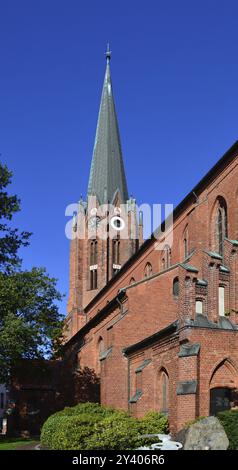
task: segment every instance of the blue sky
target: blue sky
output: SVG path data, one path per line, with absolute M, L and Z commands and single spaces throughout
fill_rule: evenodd
M 233 143 L 237 138 L 238 64 L 238 3 L 234 0 L 167 1 L 155 0 L 140 1 L 68 0 L 1 0 L 0 5 L 0 150 L 3 160 L 14 173 L 12 189 L 22 200 L 22 211 L 15 218 L 16 225 L 33 233 L 30 247 L 23 251 L 24 267 L 45 266 L 49 273 L 59 279 L 60 291 L 68 293 L 68 269 L 69 243 L 64 234 L 66 205 L 78 200 L 86 192 L 105 65 L 105 44 L 110 41 L 112 52 L 111 70 L 129 190 L 140 203 L 178 203 Z M 61 309 L 65 313 L 65 301 Z

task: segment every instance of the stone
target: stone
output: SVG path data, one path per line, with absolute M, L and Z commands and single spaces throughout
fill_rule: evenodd
M 229 445 L 229 441 L 223 427 L 217 418 L 212 416 L 200 420 L 183 429 L 176 435 L 176 439 L 183 444 L 183 450 L 226 450 Z

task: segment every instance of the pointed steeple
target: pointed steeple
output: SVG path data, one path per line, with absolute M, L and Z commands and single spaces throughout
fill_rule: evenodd
M 123 204 L 128 200 L 128 192 L 123 161 L 119 130 L 113 95 L 110 71 L 110 63 L 111 53 L 108 46 L 106 56 L 106 70 L 103 87 L 97 125 L 96 135 L 91 166 L 88 188 L 88 195 L 96 195 L 100 203 L 112 202 L 115 194 L 119 190 Z

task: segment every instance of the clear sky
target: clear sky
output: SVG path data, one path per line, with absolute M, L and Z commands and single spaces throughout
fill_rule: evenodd
M 105 66 L 104 51 L 109 40 L 112 49 L 111 71 L 129 190 L 139 203 L 178 203 L 234 142 L 238 137 L 237 123 L 238 95 L 238 0 L 149 0 L 145 1 L 135 0 L 0 0 L 0 151 L 3 159 L 14 172 L 12 189 L 22 200 L 22 212 L 15 217 L 15 224 L 19 227 L 33 232 L 30 248 L 24 249 L 24 267 L 45 266 L 49 273 L 59 279 L 60 291 L 68 293 L 68 271 L 69 243 L 64 234 L 66 220 L 65 207 L 86 193 Z M 65 313 L 65 302 L 61 308 Z

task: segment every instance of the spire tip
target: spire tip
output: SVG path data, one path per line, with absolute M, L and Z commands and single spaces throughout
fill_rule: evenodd
M 111 58 L 111 53 L 109 43 L 107 45 L 107 49 L 105 54 L 106 56 L 106 60 L 108 64 Z

